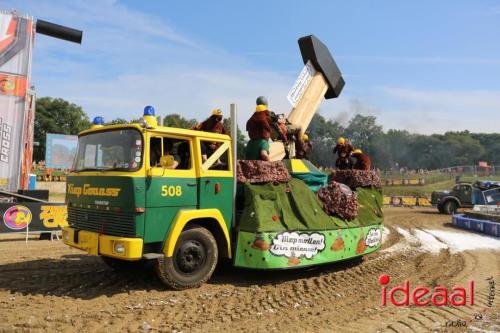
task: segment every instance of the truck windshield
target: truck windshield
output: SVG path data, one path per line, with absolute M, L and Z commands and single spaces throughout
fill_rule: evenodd
M 93 133 L 81 136 L 78 141 L 78 147 L 73 166 L 73 171 L 109 171 L 114 170 L 129 171 L 133 171 L 137 170 L 141 167 L 143 158 L 143 141 L 141 133 L 134 129 L 120 129 Z
M 498 205 L 500 202 L 500 188 L 496 188 L 496 189 L 487 190 L 483 192 L 486 202 L 487 205 Z

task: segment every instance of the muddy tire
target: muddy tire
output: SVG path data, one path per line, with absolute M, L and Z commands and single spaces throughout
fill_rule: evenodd
M 186 230 L 181 233 L 175 247 L 174 252 L 172 257 L 164 257 L 157 259 L 155 267 L 156 272 L 160 280 L 167 286 L 175 290 L 180 290 L 198 287 L 207 281 L 211 276 L 217 264 L 218 254 L 217 243 L 211 232 L 202 227 L 198 227 Z
M 440 205 L 437 205 L 438 212 L 441 214 L 444 214 L 443 205 L 439 204 Z
M 104 256 L 101 256 L 101 260 L 109 267 L 116 271 L 123 271 L 139 269 L 144 269 L 146 260 L 130 261 L 122 260 Z
M 450 215 L 454 214 L 457 210 L 458 209 L 458 205 L 455 201 L 449 200 L 450 201 L 446 201 L 443 206 L 443 210 L 444 214 Z

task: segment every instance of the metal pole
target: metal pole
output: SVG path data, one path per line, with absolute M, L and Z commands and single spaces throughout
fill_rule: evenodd
M 237 139 L 238 141 L 237 132 L 237 108 L 235 103 L 230 103 L 230 132 L 232 147 L 232 159 L 233 181 L 233 208 L 232 227 L 236 227 L 236 203 L 237 179 L 236 175 L 237 169 Z

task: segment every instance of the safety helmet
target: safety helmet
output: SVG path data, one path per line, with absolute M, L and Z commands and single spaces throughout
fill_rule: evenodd
M 216 108 L 212 110 L 212 115 L 219 116 L 223 116 L 223 114 L 221 110 L 217 108 Z
M 337 143 L 342 145 L 345 144 L 346 141 L 345 138 L 341 137 L 339 137 L 337 141 Z
M 304 142 L 305 140 L 305 142 L 309 141 L 309 139 L 308 135 L 304 133 L 302 138 Z
M 360 149 L 355 149 L 352 153 L 353 155 L 358 154 L 362 154 L 362 150 Z

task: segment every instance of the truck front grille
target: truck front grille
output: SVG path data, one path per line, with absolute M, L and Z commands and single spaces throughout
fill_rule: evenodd
M 81 230 L 93 231 L 107 235 L 126 237 L 136 237 L 136 227 L 134 218 L 135 214 L 131 212 L 118 212 L 95 210 L 81 208 L 69 207 L 68 212 L 68 222 L 71 227 Z

